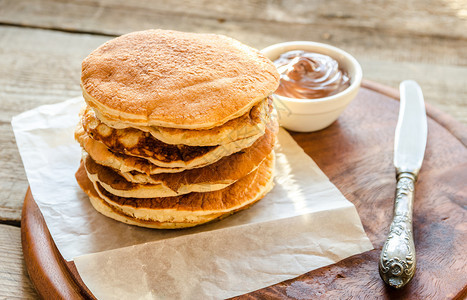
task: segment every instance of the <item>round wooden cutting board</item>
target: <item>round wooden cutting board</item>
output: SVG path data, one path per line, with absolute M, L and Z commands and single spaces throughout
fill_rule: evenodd
M 355 204 L 366 232 L 376 249 L 346 259 L 335 264 L 312 271 L 292 280 L 287 281 L 235 298 L 242 299 L 315 299 L 319 298 L 334 299 L 432 299 L 463 298 L 467 294 L 467 128 L 447 115 L 427 105 L 428 125 L 428 142 L 424 161 L 416 187 L 414 210 L 414 232 L 417 260 L 417 270 L 411 283 L 401 290 L 395 290 L 385 286 L 378 273 L 378 259 L 391 222 L 395 189 L 395 172 L 392 161 L 393 157 L 394 134 L 399 110 L 398 94 L 396 90 L 365 80 L 358 95 L 336 122 L 326 129 L 312 133 L 291 133 L 295 139 L 318 165 L 348 200 Z M 93 298 L 81 280 L 72 262 L 64 261 L 54 244 L 40 212 L 29 190 L 23 208 L 21 233 L 24 256 L 29 275 L 39 294 L 46 299 L 68 299 Z

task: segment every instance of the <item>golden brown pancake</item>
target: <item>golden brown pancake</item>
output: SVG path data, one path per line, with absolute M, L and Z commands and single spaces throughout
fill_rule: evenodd
M 201 168 L 191 169 L 185 170 L 177 175 L 173 173 L 162 173 L 150 175 L 136 171 L 128 172 L 119 172 L 120 175 L 130 182 L 148 184 L 158 184 L 162 181 L 174 190 L 177 190 L 179 186 L 185 183 L 192 183 L 230 181 L 230 178 L 239 178 L 245 175 L 248 171 L 254 168 L 272 151 L 275 142 L 276 128 L 268 127 L 266 133 L 251 146 L 243 150 L 227 156 L 216 162 Z
M 274 130 L 268 129 L 267 133 L 254 144 L 243 151 L 238 152 L 222 159 L 215 163 L 202 168 L 188 170 L 178 173 L 172 173 L 153 175 L 149 176 L 144 174 L 120 173 L 110 168 L 98 164 L 87 154 L 83 155 L 83 158 L 88 176 L 93 182 L 97 182 L 112 194 L 123 197 L 147 198 L 150 197 L 166 197 L 179 195 L 194 192 L 205 192 L 223 189 L 256 169 L 272 150 L 274 145 Z
M 251 146 L 262 134 L 239 140 L 224 145 L 200 147 L 196 146 L 172 145 L 166 144 L 156 140 L 150 135 L 141 131 L 130 129 L 125 129 L 123 134 L 120 130 L 113 129 L 107 127 L 110 131 L 91 134 L 86 133 L 80 121 L 75 131 L 75 138 L 79 141 L 88 142 L 96 147 L 102 148 L 100 144 L 108 151 L 123 158 L 130 157 L 142 158 L 157 166 L 165 168 L 177 168 L 189 169 L 202 167 L 215 162 L 234 153 Z M 87 151 L 92 157 L 93 153 Z M 96 145 L 96 142 L 101 143 Z
M 145 227 L 158 228 L 178 228 L 194 226 L 214 220 L 248 207 L 263 197 L 273 186 L 274 153 L 272 153 L 257 169 L 230 186 L 221 190 L 203 193 L 191 193 L 174 197 L 150 198 L 123 198 L 111 194 L 101 187 L 98 183 L 94 183 L 92 188 L 84 170 L 84 165 L 82 164 L 76 174 L 78 182 L 82 188 L 89 196 L 94 207 L 103 214 L 111 218 L 131 224 Z
M 83 125 L 91 127 L 95 129 L 99 126 L 108 126 L 117 129 L 135 128 L 149 133 L 156 139 L 167 144 L 179 144 L 191 146 L 215 146 L 229 143 L 233 141 L 239 140 L 263 133 L 268 119 L 270 111 L 272 111 L 272 99 L 269 98 L 256 105 L 247 113 L 237 118 L 231 120 L 220 126 L 209 129 L 192 130 L 188 129 L 171 128 L 156 126 L 129 126 L 117 120 L 111 119 L 99 114 L 99 112 L 92 110 L 88 105 L 83 114 Z M 85 127 L 87 132 L 91 131 Z
M 110 205 L 102 199 L 96 191 L 92 183 L 87 176 L 83 163 L 82 162 L 78 170 L 75 175 L 77 181 L 81 188 L 88 196 L 93 207 L 99 212 L 105 216 L 124 223 L 137 226 L 160 229 L 174 229 L 178 228 L 191 227 L 198 224 L 180 222 L 178 223 L 171 223 L 154 221 L 148 220 L 136 219 L 121 212 L 121 210 Z M 219 217 L 223 214 L 217 214 L 213 218 Z
M 129 125 L 193 129 L 206 129 L 222 125 L 228 121 L 243 115 L 273 92 L 278 87 L 279 75 L 273 63 L 258 51 L 223 35 L 190 33 L 162 30 L 147 30 L 123 35 L 107 42 L 92 52 L 82 63 L 81 85 L 86 102 L 102 115 Z
M 141 173 L 149 174 L 170 173 L 181 172 L 189 168 L 178 167 L 180 168 L 161 167 L 151 163 L 147 160 L 142 158 L 115 153 L 111 151 L 102 143 L 94 140 L 85 132 L 80 121 L 75 130 L 75 138 L 80 144 L 84 151 L 85 151 L 99 164 L 113 168 L 121 172 L 131 172 L 135 171 Z
M 133 128 L 115 129 L 104 124 L 93 118 L 91 109 L 86 109 L 81 120 L 82 125 L 84 129 L 94 140 L 99 141 L 106 145 L 113 152 L 146 158 L 150 157 L 165 162 L 170 162 L 180 160 L 187 161 L 207 153 L 212 150 L 217 146 L 191 146 L 167 144 L 155 138 L 146 132 Z
M 162 30 L 147 30 L 128 34 L 107 42 L 91 53 L 82 63 L 81 87 L 87 106 L 81 114 L 74 136 L 83 148 L 82 163 L 75 176 L 95 209 L 113 219 L 133 225 L 155 228 L 180 228 L 193 226 L 221 218 L 248 207 L 263 197 L 273 186 L 274 153 L 273 148 L 278 123 L 271 117 L 271 93 L 278 87 L 279 75 L 273 63 L 258 51 L 228 37 L 212 34 L 201 34 Z

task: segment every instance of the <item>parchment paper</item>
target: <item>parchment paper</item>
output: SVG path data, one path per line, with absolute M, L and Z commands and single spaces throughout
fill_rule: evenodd
M 50 232 L 60 252 L 66 260 L 74 260 L 83 281 L 99 299 L 120 299 L 124 298 L 143 299 L 215 299 L 231 297 L 261 288 L 288 279 L 373 248 L 365 233 L 355 208 L 326 177 L 313 161 L 295 142 L 285 130 L 280 129 L 276 151 L 275 187 L 266 197 L 249 209 L 218 222 L 186 230 L 155 230 L 136 227 L 117 222 L 103 216 L 94 210 L 73 177 L 79 165 L 81 150 L 72 133 L 78 121 L 78 112 L 85 102 L 80 98 L 75 98 L 59 104 L 42 106 L 14 117 L 12 122 L 17 142 L 33 195 L 43 215 Z

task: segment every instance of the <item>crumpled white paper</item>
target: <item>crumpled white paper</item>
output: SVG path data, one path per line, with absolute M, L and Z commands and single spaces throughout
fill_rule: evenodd
M 98 299 L 121 299 L 125 298 L 144 299 L 215 299 L 232 297 L 283 281 L 373 248 L 364 231 L 355 208 L 338 190 L 285 130 L 280 129 L 276 151 L 276 170 L 275 187 L 266 197 L 249 209 L 238 213 L 221 221 L 190 229 L 178 230 L 157 230 L 136 227 L 117 222 L 101 215 L 93 209 L 88 200 L 75 181 L 74 175 L 79 165 L 81 150 L 72 133 L 78 121 L 78 112 L 85 102 L 80 98 L 74 98 L 59 104 L 42 106 L 14 117 L 12 123 L 18 145 L 32 192 L 58 249 L 66 260 L 74 260 L 82 279 Z

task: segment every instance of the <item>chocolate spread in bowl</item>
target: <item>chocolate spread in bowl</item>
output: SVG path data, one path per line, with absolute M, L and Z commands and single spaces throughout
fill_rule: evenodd
M 350 86 L 350 79 L 346 71 L 339 67 L 338 62 L 329 56 L 321 54 L 299 50 L 295 50 L 284 53 L 274 62 L 279 72 L 281 77 L 279 86 L 275 93 L 282 96 L 301 99 L 315 99 L 330 96 L 338 93 L 344 90 Z

